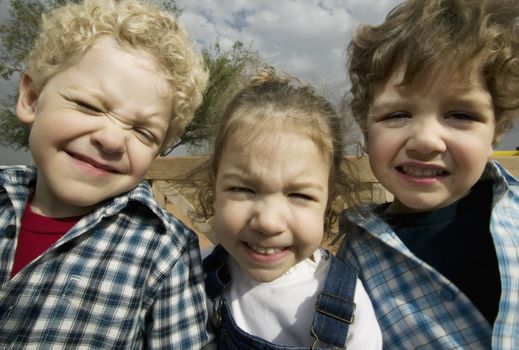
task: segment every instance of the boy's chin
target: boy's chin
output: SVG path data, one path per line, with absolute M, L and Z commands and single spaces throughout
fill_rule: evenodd
M 125 188 L 119 189 L 114 189 L 100 188 L 85 186 L 78 186 L 74 188 L 64 189 L 58 189 L 52 196 L 47 199 L 40 200 L 40 198 L 35 198 L 35 202 L 41 207 L 39 208 L 43 215 L 56 218 L 61 218 L 83 216 L 93 211 L 107 201 L 136 187 L 134 186 L 129 189 Z
M 457 200 L 455 199 L 443 202 L 437 201 L 419 201 L 419 200 L 403 202 L 396 198 L 389 206 L 386 210 L 387 213 L 392 214 L 409 214 L 414 213 L 429 212 L 447 206 Z

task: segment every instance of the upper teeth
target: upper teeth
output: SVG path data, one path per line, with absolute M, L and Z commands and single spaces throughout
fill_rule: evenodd
M 252 243 L 248 243 L 248 246 L 253 250 L 261 254 L 266 255 L 272 255 L 281 252 L 282 248 L 266 248 Z
M 427 168 L 429 169 L 412 167 L 407 166 L 403 166 L 402 168 L 403 172 L 409 175 L 419 177 L 433 177 L 442 175 L 445 172 L 441 169 L 435 169 Z

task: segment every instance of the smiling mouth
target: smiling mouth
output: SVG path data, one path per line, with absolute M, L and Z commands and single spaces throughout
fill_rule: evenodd
M 426 168 L 406 166 L 401 166 L 397 167 L 397 171 L 408 176 L 419 178 L 428 178 L 443 177 L 449 175 L 449 172 L 443 169 L 437 168 Z
M 90 158 L 76 153 L 68 152 L 67 153 L 68 155 L 73 158 L 81 162 L 86 164 L 91 167 L 102 170 L 107 172 L 116 174 L 120 173 L 120 172 L 113 168 L 107 165 L 102 164 Z
M 247 247 L 257 253 L 263 255 L 274 255 L 279 253 L 286 249 L 286 247 L 280 248 L 270 248 L 262 247 L 262 246 L 251 243 L 246 242 Z

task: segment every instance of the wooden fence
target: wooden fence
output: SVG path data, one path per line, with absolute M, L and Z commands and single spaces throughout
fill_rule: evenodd
M 205 247 L 211 244 L 210 239 L 204 235 L 199 233 L 211 231 L 206 223 L 193 223 L 188 213 L 193 207 L 193 196 L 194 190 L 191 179 L 188 178 L 191 170 L 205 160 L 205 157 L 167 157 L 155 159 L 147 175 L 147 179 L 151 182 L 154 194 L 159 204 L 165 208 L 192 229 L 199 234 L 201 247 Z M 349 158 L 353 165 L 362 184 L 361 189 L 361 199 L 382 203 L 381 202 L 392 200 L 392 195 L 382 187 L 373 175 L 370 169 L 368 159 L 365 157 L 359 159 L 355 158 Z M 515 176 L 519 178 L 519 152 L 506 154 L 505 156 L 503 152 L 497 152 L 493 159 L 497 160 Z

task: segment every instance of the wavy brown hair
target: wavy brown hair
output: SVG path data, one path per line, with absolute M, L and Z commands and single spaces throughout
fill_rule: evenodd
M 463 73 L 463 68 L 470 64 L 480 70 L 487 88 L 492 97 L 496 121 L 494 141 L 498 141 L 500 136 L 513 126 L 513 119 L 517 117 L 519 110 L 519 0 L 409 0 L 391 10 L 383 23 L 377 26 L 361 25 L 348 47 L 348 71 L 351 82 L 351 107 L 353 115 L 364 131 L 375 84 L 386 81 L 397 67 L 402 64 L 406 67 L 402 84 L 409 82 L 420 73 L 434 67 L 447 67 Z

